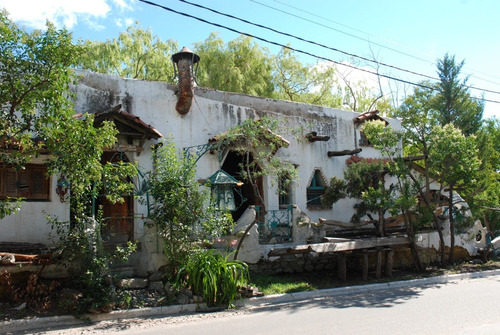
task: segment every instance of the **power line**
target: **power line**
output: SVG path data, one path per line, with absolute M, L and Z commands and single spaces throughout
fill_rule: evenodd
M 337 52 L 369 62 L 388 67 L 401 71 L 431 79 L 435 80 L 439 80 L 439 78 L 434 77 L 416 72 L 391 65 L 372 59 L 346 52 L 336 48 L 330 47 L 326 45 L 302 38 L 285 32 L 279 31 L 273 28 L 259 24 L 251 22 L 247 20 L 234 16 L 230 14 L 220 12 L 211 8 L 207 7 L 194 3 L 192 3 L 186 0 L 178 0 L 178 1 L 200 8 L 210 11 L 214 13 L 228 17 L 254 26 L 274 32 L 292 38 L 327 49 Z
M 298 49 L 254 35 L 247 33 L 213 22 L 182 12 L 173 9 L 147 0 L 138 0 L 141 2 L 172 12 L 176 14 L 194 19 L 198 21 L 212 25 L 242 35 L 248 36 L 267 43 L 289 49 L 289 50 L 309 56 L 322 60 L 334 63 L 335 64 L 345 66 L 360 71 L 381 77 L 391 80 L 397 81 L 414 86 L 432 90 L 437 90 L 434 88 L 421 83 L 416 83 L 406 80 L 383 74 L 377 73 L 372 71 L 336 61 L 332 59 L 321 56 L 302 50 Z M 471 98 L 487 102 L 500 103 L 500 101 L 491 100 L 482 98 L 471 97 Z
M 392 48 L 386 46 L 366 39 L 326 25 L 320 23 L 303 17 L 274 7 L 260 2 L 255 0 L 248 0 L 260 5 L 274 10 L 288 15 L 314 24 L 337 32 L 358 39 L 384 48 L 404 55 L 430 64 L 435 65 L 434 63 L 424 59 L 411 54 L 406 53 L 396 49 Z M 286 6 L 291 7 L 317 17 L 323 18 L 312 13 L 307 12 L 293 6 L 285 4 Z M 327 20 L 346 27 L 353 29 L 353 28 L 347 26 L 328 19 Z M 356 28 L 355 30 L 362 32 Z M 276 2 L 283 3 L 278 1 Z
M 366 39 L 326 25 L 317 22 L 292 13 L 288 12 L 260 2 L 255 0 L 248 0 L 260 5 L 285 14 L 314 24 L 349 36 L 386 49 L 427 63 L 432 65 L 436 65 L 436 63 L 416 56 L 378 43 Z M 279 3 L 283 5 L 305 13 L 322 19 L 348 28 L 362 33 L 370 36 L 370 34 L 360 30 L 318 15 L 290 5 L 278 0 L 272 0 L 275 2 Z M 481 80 L 498 85 L 500 85 L 500 83 L 498 82 L 483 78 L 475 74 L 470 76 L 472 76 L 480 80 Z M 492 76 L 483 72 L 475 70 L 471 70 L 493 78 L 498 79 L 498 77 Z M 475 88 L 471 86 L 470 88 L 478 90 L 489 91 L 488 89 Z M 491 92 L 496 94 L 496 91 Z M 375 36 L 373 36 L 379 38 L 381 37 Z M 389 41 L 387 42 L 394 43 Z
M 379 61 L 354 54 L 346 52 L 342 50 L 309 40 L 284 32 L 279 31 L 273 28 L 259 24 L 251 22 L 245 19 L 240 18 L 233 15 L 221 12 L 205 6 L 190 2 L 186 0 L 178 0 L 178 1 L 200 8 L 210 11 L 214 13 L 234 19 L 264 29 L 289 37 L 311 44 L 347 55 L 356 58 L 369 62 L 395 69 L 396 70 L 409 73 L 415 75 L 430 79 L 439 81 L 439 78 L 420 73 L 410 70 L 388 64 Z M 479 88 L 473 87 L 475 86 L 461 85 L 466 88 L 492 93 L 495 94 L 500 94 L 500 92 L 487 89 Z

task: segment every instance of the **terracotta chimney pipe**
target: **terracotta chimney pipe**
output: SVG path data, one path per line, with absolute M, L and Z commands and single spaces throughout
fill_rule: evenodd
M 184 47 L 180 52 L 173 55 L 171 60 L 174 64 L 174 70 L 178 76 L 178 80 L 179 90 L 177 94 L 178 98 L 176 105 L 176 109 L 180 115 L 185 115 L 190 111 L 194 94 L 193 87 L 194 89 L 194 78 L 195 72 L 192 67 L 199 62 L 200 58 L 197 54 L 195 54 L 188 48 Z

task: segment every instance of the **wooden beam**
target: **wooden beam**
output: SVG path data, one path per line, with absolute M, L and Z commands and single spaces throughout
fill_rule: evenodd
M 358 154 L 363 150 L 360 148 L 357 149 L 353 150 L 331 151 L 328 151 L 327 153 L 328 157 L 342 156 Z
M 380 247 L 384 247 L 400 245 L 409 245 L 409 241 L 407 237 L 400 236 L 398 237 L 382 237 L 376 238 L 358 239 L 354 239 L 346 241 L 336 242 L 334 238 L 325 237 L 324 240 L 328 242 L 311 244 L 307 245 L 311 248 L 311 251 L 319 253 L 332 253 L 346 251 L 356 250 Z
M 392 278 L 393 262 L 394 251 L 391 249 L 390 249 L 386 251 L 385 264 L 385 273 L 388 277 Z
M 378 280 L 381 276 L 382 260 L 382 250 L 378 249 L 380 250 L 377 250 L 377 255 L 376 272 L 376 277 Z
M 307 134 L 306 133 L 305 137 L 309 142 L 322 141 L 328 141 L 330 138 L 330 136 L 322 135 L 317 135 L 317 132 L 312 132 Z
M 334 220 L 329 219 L 319 218 L 318 220 L 320 224 L 324 225 L 340 227 L 341 228 L 354 229 L 359 228 L 366 225 L 372 224 L 377 222 L 379 221 L 373 220 L 367 220 L 360 223 L 352 224 Z
M 269 257 L 275 256 L 279 256 L 291 254 L 309 253 L 312 249 L 307 245 L 301 245 L 293 247 L 281 248 L 271 249 L 268 254 Z

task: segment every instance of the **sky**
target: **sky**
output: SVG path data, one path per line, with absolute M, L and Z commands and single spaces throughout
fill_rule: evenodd
M 421 0 L 417 1 L 401 0 L 310 0 L 306 1 L 292 0 L 149 0 L 177 13 L 135 0 L 90 0 L 80 1 L 58 0 L 0 0 L 0 8 L 5 8 L 14 22 L 29 31 L 35 28 L 43 29 L 47 20 L 72 32 L 75 39 L 88 40 L 105 40 L 114 38 L 128 27 L 136 22 L 144 29 L 148 28 L 163 40 L 175 40 L 180 48 L 184 46 L 193 49 L 194 43 L 204 41 L 214 31 L 226 42 L 235 39 L 242 33 L 252 34 L 260 46 L 267 47 L 273 54 L 279 52 L 280 46 L 263 41 L 258 37 L 280 45 L 287 45 L 313 55 L 297 54 L 304 63 L 312 65 L 323 62 L 354 65 L 369 71 L 374 71 L 374 63 L 359 58 L 374 59 L 386 65 L 380 66 L 380 72 L 389 77 L 413 83 L 429 78 L 424 76 L 437 77 L 436 61 L 447 53 L 459 61 L 466 61 L 462 69 L 463 78 L 468 77 L 468 85 L 473 87 L 470 91 L 473 96 L 490 100 L 485 102 L 485 118 L 500 117 L 500 43 L 496 40 L 500 34 L 500 0 Z M 194 6 L 198 4 L 302 39 L 287 36 Z M 363 78 L 368 81 L 374 79 L 369 74 L 340 66 L 339 69 L 353 78 Z M 414 86 L 385 78 L 384 83 L 389 82 L 401 92 L 411 93 Z M 200 19 L 236 30 L 232 31 L 178 13 L 183 13 Z

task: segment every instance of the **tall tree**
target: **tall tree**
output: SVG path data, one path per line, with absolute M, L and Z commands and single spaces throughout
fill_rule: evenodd
M 457 127 L 462 130 L 463 134 L 467 136 L 475 133 L 481 126 L 484 107 L 484 103 L 472 97 L 467 86 L 467 78 L 461 80 L 460 76 L 464 61 L 458 62 L 455 61 L 455 56 L 450 56 L 446 53 L 443 59 L 438 60 L 437 67 L 440 80 L 436 86 L 438 93 L 435 98 L 433 104 L 437 112 L 436 118 L 441 125 L 452 123 Z
M 221 38 L 215 33 L 211 33 L 209 37 L 204 41 L 195 44 L 194 50 L 200 57 L 202 63 L 199 68 L 197 78 L 198 83 L 202 86 L 208 87 L 219 90 L 242 93 L 259 96 L 267 97 L 271 97 L 273 93 L 273 86 L 271 72 L 271 58 L 267 49 L 261 47 L 250 37 L 241 36 L 225 44 Z
M 302 64 L 289 48 L 282 48 L 278 55 L 274 59 L 273 79 L 275 86 L 277 98 L 287 100 L 337 108 L 342 106 L 341 96 L 335 93 L 335 89 L 338 85 L 335 79 L 336 68 L 323 63 L 315 66 L 307 65 Z
M 71 103 L 68 97 L 68 88 L 73 79 L 70 67 L 76 55 L 80 54 L 81 48 L 73 44 L 71 34 L 65 30 L 57 30 L 51 23 L 47 23 L 47 30 L 28 33 L 18 28 L 9 18 L 5 11 L 0 11 L 0 18 L 0 163 L 20 169 L 35 156 L 44 145 L 45 128 L 56 126 L 46 121 L 49 116 L 64 114 L 71 110 Z M 0 218 L 18 210 L 18 203 L 7 201 L 0 201 Z
M 451 240 L 450 245 L 449 261 L 453 264 L 454 260 L 455 219 L 458 210 L 455 206 L 455 201 L 454 192 L 462 188 L 467 184 L 475 181 L 480 164 L 474 138 L 464 136 L 459 129 L 452 124 L 448 124 L 444 126 L 434 126 L 430 140 L 431 144 L 429 163 L 432 174 L 436 176 L 438 181 L 441 185 L 442 190 L 447 185 L 448 197 L 448 214 Z
M 76 67 L 82 69 L 89 70 L 95 72 L 116 75 L 121 77 L 148 80 L 174 82 L 174 73 L 171 61 L 171 56 L 178 51 L 178 45 L 174 40 L 162 41 L 158 36 L 154 35 L 150 29 L 145 30 L 140 27 L 137 21 L 135 25 L 128 27 L 126 31 L 119 34 L 118 38 L 109 39 L 106 41 L 85 41 L 86 52 L 81 54 L 76 61 Z

